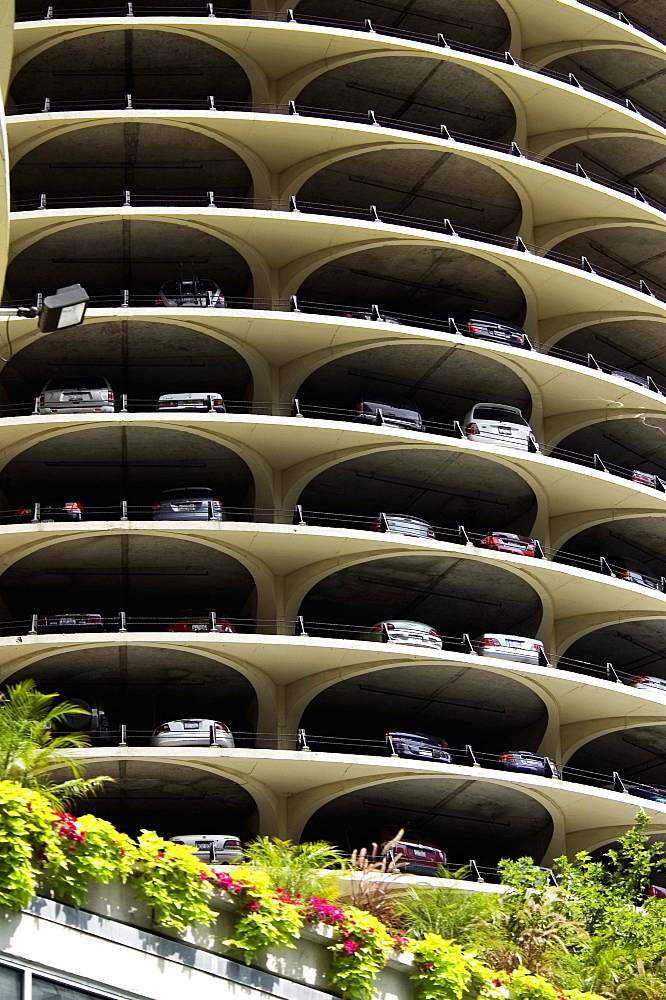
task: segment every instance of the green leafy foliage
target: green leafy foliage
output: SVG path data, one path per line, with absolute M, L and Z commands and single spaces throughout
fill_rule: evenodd
M 337 932 L 334 940 L 329 947 L 332 957 L 329 979 L 331 986 L 340 991 L 345 1000 L 373 1000 L 375 980 L 396 946 L 396 940 L 376 917 L 355 907 L 348 907 L 343 910 L 343 919 L 336 924 Z
M 44 868 L 50 885 L 56 895 L 64 901 L 80 907 L 90 881 L 105 884 L 117 879 L 125 882 L 133 870 L 137 855 L 136 848 L 131 838 L 115 829 L 112 824 L 92 815 L 85 815 L 77 819 L 67 814 L 54 813 L 61 849 L 55 856 L 48 853 Z
M 267 875 L 274 889 L 284 889 L 290 896 L 305 899 L 311 896 L 326 896 L 330 899 L 336 898 L 338 891 L 337 879 L 330 870 L 340 871 L 348 867 L 348 863 L 342 852 L 328 843 L 321 841 L 298 844 L 277 838 L 259 837 L 245 846 L 245 853 L 249 867 L 262 869 Z
M 67 751 L 87 746 L 89 741 L 85 733 L 72 733 L 58 736 L 54 735 L 60 721 L 68 714 L 86 714 L 81 707 L 65 702 L 54 704 L 57 694 L 43 694 L 36 690 L 33 680 L 27 680 L 8 687 L 6 693 L 0 695 L 0 780 L 10 780 L 29 788 L 40 790 L 58 810 L 78 797 L 92 793 L 111 778 L 105 776 L 89 779 L 83 777 L 83 763 L 67 755 Z M 68 780 L 58 783 L 50 779 L 49 772 L 55 767 L 65 769 L 71 776 Z
M 475 974 L 478 965 L 472 953 L 466 952 L 459 946 L 437 934 L 427 933 L 424 937 L 413 944 L 411 950 L 414 957 L 414 972 L 411 977 L 414 988 L 415 1000 L 460 1000 L 470 985 L 474 985 L 478 978 Z
M 272 876 L 267 871 L 248 869 L 251 873 L 249 882 L 242 879 L 242 874 L 221 884 L 236 898 L 238 913 L 232 937 L 224 941 L 225 945 L 241 952 L 245 961 L 250 962 L 259 952 L 271 947 L 295 947 L 295 940 L 303 925 L 303 918 L 298 901 L 292 898 L 286 891 L 274 888 Z
M 28 905 L 34 894 L 40 872 L 40 861 L 47 857 L 57 857 L 60 851 L 59 839 L 55 828 L 53 811 L 49 803 L 43 796 L 12 781 L 2 780 L 0 784 L 0 906 L 13 910 L 18 910 Z
M 137 842 L 132 883 L 140 898 L 153 908 L 155 920 L 159 925 L 181 931 L 193 924 L 210 925 L 217 917 L 210 905 L 212 871 L 200 861 L 189 847 L 164 840 L 154 832 L 143 830 Z

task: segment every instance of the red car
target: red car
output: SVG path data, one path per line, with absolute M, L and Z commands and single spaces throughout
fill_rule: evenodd
M 501 532 L 491 532 L 481 539 L 478 543 L 479 546 L 503 552 L 521 555 L 528 557 L 536 557 L 536 541 L 531 538 L 511 533 Z
M 198 619 L 191 619 L 173 623 L 167 627 L 167 631 L 174 632 L 207 632 L 214 631 L 220 633 L 235 633 L 236 629 L 229 621 L 223 620 L 217 620 L 214 627 L 211 626 L 211 622 L 209 618 L 202 618 Z

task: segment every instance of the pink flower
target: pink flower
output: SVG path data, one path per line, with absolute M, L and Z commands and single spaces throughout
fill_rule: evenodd
M 261 909 L 261 904 L 257 901 L 249 901 L 244 904 L 243 909 L 247 912 L 252 913 L 256 912 Z
M 347 955 L 353 954 L 357 950 L 359 946 L 357 942 L 353 941 L 351 938 L 347 938 L 344 943 L 344 950 Z

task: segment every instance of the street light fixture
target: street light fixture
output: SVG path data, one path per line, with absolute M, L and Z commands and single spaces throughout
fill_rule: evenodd
M 88 294 L 79 283 L 57 289 L 55 293 L 44 298 L 42 306 L 7 308 L 0 309 L 0 316 L 15 316 L 29 318 L 38 318 L 39 329 L 43 332 L 51 332 L 79 325 L 83 322 L 89 298 Z

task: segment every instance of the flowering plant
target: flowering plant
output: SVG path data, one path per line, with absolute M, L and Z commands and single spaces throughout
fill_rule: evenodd
M 154 911 L 155 921 L 161 925 L 182 932 L 188 925 L 197 924 L 209 925 L 217 918 L 209 904 L 213 888 L 213 872 L 194 855 L 191 849 L 184 845 L 164 840 L 154 832 L 143 830 L 137 841 L 132 883 L 138 894 Z
M 130 837 L 117 831 L 110 823 L 92 815 L 85 815 L 77 819 L 69 814 L 55 812 L 54 823 L 59 842 L 59 851 L 44 852 L 43 866 L 50 885 L 58 897 L 76 906 L 82 904 L 89 881 L 105 884 L 118 877 L 124 883 L 132 871 L 136 857 L 136 848 Z
M 337 934 L 329 949 L 333 955 L 329 976 L 329 983 L 350 1000 L 371 1000 L 374 993 L 374 982 L 395 948 L 396 942 L 383 923 L 370 914 L 354 907 L 348 907 L 343 910 L 337 907 L 332 907 L 333 912 L 329 912 L 326 922 L 337 928 Z M 314 907 L 315 913 L 323 907 Z
M 225 940 L 224 944 L 241 952 L 245 961 L 249 962 L 261 951 L 269 947 L 295 947 L 295 940 L 304 924 L 299 899 L 290 897 L 286 891 L 272 888 L 269 874 L 254 868 L 251 873 L 251 881 L 247 881 L 242 873 L 233 878 L 225 874 L 217 877 L 219 886 L 234 896 L 238 907 L 238 913 L 232 937 Z

